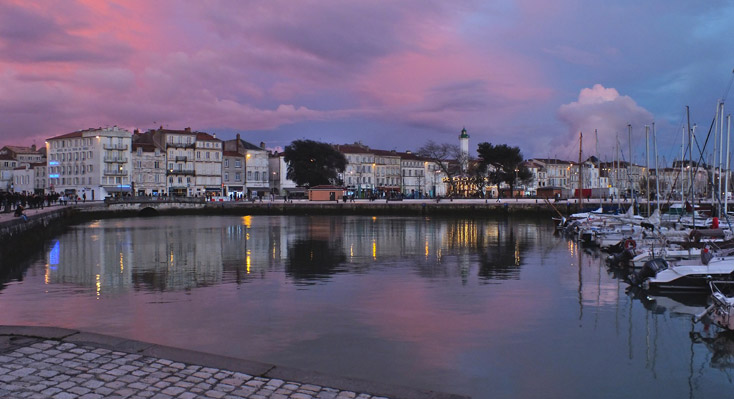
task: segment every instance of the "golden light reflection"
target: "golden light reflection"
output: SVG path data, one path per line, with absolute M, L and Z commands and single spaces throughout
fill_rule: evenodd
M 376 240 L 373 239 L 372 244 L 372 255 L 374 260 L 378 259 L 377 258 L 377 247 Z
M 572 256 L 575 254 L 576 249 L 573 241 L 568 241 L 567 247 L 568 245 L 568 250 Z
M 99 299 L 101 291 L 101 287 L 100 274 L 96 274 L 96 284 L 95 282 L 96 288 L 96 299 Z
M 248 215 L 249 216 L 245 216 L 241 219 L 243 219 L 243 222 L 246 227 L 247 228 L 251 228 L 251 221 L 252 217 Z
M 120 273 L 122 274 L 124 271 L 124 262 L 123 255 L 124 254 L 120 253 Z
M 429 256 L 429 244 L 428 240 L 426 240 L 425 245 L 425 257 L 428 258 Z
M 354 243 L 350 244 L 350 258 L 353 258 L 354 256 L 354 244 L 352 244 Z
M 373 216 L 372 219 L 373 222 L 376 222 L 377 217 L 375 216 Z
M 518 266 L 520 265 L 520 242 L 521 241 L 517 240 L 515 242 L 515 249 L 514 253 L 515 265 Z
M 174 262 L 174 255 L 173 250 L 170 251 L 169 262 L 169 266 L 171 266 Z
M 273 245 L 272 255 L 273 259 L 276 259 L 276 247 L 277 246 Z
M 50 265 L 46 263 L 45 267 L 44 284 L 47 285 L 50 283 Z
M 249 233 L 246 233 L 246 240 L 249 240 L 250 238 L 250 237 Z
M 251 251 L 249 250 L 247 250 L 246 255 L 246 273 L 249 274 L 250 274 L 251 270 Z

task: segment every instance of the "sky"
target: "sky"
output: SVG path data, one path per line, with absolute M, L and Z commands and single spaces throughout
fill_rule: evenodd
M 734 36 L 734 2 L 677 0 L 615 1 L 590 0 L 388 1 L 344 0 L 191 1 L 1 0 L 0 5 L 0 145 L 43 145 L 44 139 L 82 129 L 117 125 L 126 129 L 185 128 L 213 133 L 223 140 L 239 134 L 246 140 L 278 150 L 296 139 L 310 139 L 339 144 L 361 142 L 374 148 L 416 151 L 429 140 L 456 144 L 462 127 L 468 130 L 472 152 L 480 142 L 518 146 L 525 157 L 578 159 L 579 135 L 583 134 L 584 156 L 596 155 L 604 161 L 620 157 L 638 163 L 644 162 L 645 126 L 655 124 L 659 157 L 667 163 L 680 154 L 682 129 L 687 122 L 685 107 L 690 106 L 690 119 L 703 143 L 719 100 L 729 98 L 734 56 L 727 40 Z

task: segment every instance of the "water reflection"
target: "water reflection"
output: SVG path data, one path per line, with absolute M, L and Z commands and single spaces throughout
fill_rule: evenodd
M 321 279 L 337 272 L 340 265 L 345 262 L 346 257 L 340 244 L 325 240 L 311 239 L 313 240 L 296 240 L 289 246 L 288 255 L 286 262 L 286 274 L 296 280 L 308 280 Z
M 485 281 L 519 279 L 524 250 L 537 242 L 537 229 L 531 225 L 510 226 L 507 221 L 477 220 L 433 220 L 425 218 L 366 217 L 278 217 L 260 218 L 247 216 L 242 218 L 188 218 L 182 227 L 182 219 L 169 218 L 98 221 L 70 229 L 65 235 L 51 244 L 46 254 L 45 284 L 71 284 L 89 289 L 99 296 L 118 293 L 129 289 L 148 291 L 176 291 L 208 286 L 225 281 L 244 283 L 254 278 L 263 278 L 267 271 L 282 268 L 288 277 L 301 282 L 314 279 L 323 280 L 340 271 L 349 270 L 355 271 L 373 264 L 383 264 L 411 259 L 418 274 L 426 278 L 456 276 L 466 283 L 469 276 L 475 274 Z
M 644 295 L 626 289 L 623 271 L 608 268 L 600 254 L 553 235 L 552 224 L 519 218 L 465 219 L 375 217 L 202 217 L 106 220 L 73 228 L 50 244 L 22 276 L 0 289 L 0 324 L 59 325 L 352 377 L 483 397 L 490 391 L 497 397 L 707 397 L 729 391 L 733 385 L 717 367 L 732 373 L 726 353 L 731 341 L 717 341 L 717 330 L 692 324 L 687 313 L 699 304 L 681 298 Z M 693 341 L 690 332 L 697 330 L 701 337 Z

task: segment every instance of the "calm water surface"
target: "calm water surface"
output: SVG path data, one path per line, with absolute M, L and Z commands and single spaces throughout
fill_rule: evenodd
M 116 218 L 75 226 L 49 243 L 44 252 L 33 256 L 22 278 L 0 284 L 0 323 L 67 327 L 347 376 L 487 398 L 649 398 L 653 397 L 682 398 L 728 397 L 734 388 L 734 340 L 714 329 L 691 323 L 691 314 L 704 308 L 705 298 L 651 298 L 627 292 L 627 286 L 597 256 L 554 234 L 550 221 L 527 219 L 442 219 L 383 217 L 292 217 L 283 216 L 205 217 Z

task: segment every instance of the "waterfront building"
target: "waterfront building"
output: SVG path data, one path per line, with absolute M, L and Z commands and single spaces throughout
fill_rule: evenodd
M 14 169 L 18 166 L 18 162 L 12 156 L 8 154 L 0 154 L 0 192 L 13 192 L 13 175 Z
M 46 142 L 48 182 L 50 191 L 60 192 L 70 196 L 85 196 L 89 199 L 102 199 L 109 195 L 127 194 L 131 192 L 130 180 L 131 166 L 130 157 L 131 139 L 132 135 L 129 131 L 115 126 L 111 127 L 82 130 L 50 138 Z
M 16 146 L 5 146 L 0 149 L 0 192 L 7 191 L 23 192 L 16 190 L 13 176 L 15 169 L 37 163 L 45 162 L 45 149 L 37 149 L 34 144 L 30 147 Z
M 542 176 L 538 174 L 537 186 L 542 187 L 552 186 L 557 187 L 569 188 L 570 184 L 571 162 L 552 158 L 534 158 L 527 161 L 535 163 L 546 171 Z
M 232 151 L 241 154 L 245 157 L 245 179 L 244 190 L 248 198 L 255 196 L 265 195 L 270 192 L 269 161 L 269 154 L 265 147 L 265 143 L 261 142 L 259 147 L 244 140 L 237 134 L 236 139 L 223 141 L 225 151 Z
M 428 161 L 409 151 L 400 154 L 400 165 L 402 181 L 401 184 L 401 191 L 404 196 L 411 198 L 421 198 L 429 191 L 426 191 L 426 165 Z
M 246 168 L 245 156 L 237 151 L 225 151 L 223 153 L 222 175 L 223 195 L 228 196 L 234 200 L 241 199 L 246 196 L 245 184 Z
M 35 178 L 34 171 L 29 164 L 19 167 L 15 168 L 13 172 L 13 191 L 17 193 L 25 194 L 26 195 L 34 193 Z
M 396 151 L 376 150 L 371 150 L 374 156 L 375 168 L 374 166 L 376 188 L 378 195 L 385 196 L 394 196 L 401 192 L 401 157 Z
M 447 181 L 448 177 L 443 168 L 435 161 L 424 161 L 425 186 L 424 192 L 428 193 L 428 196 L 434 198 L 438 196 L 443 197 L 447 196 L 448 192 L 448 188 Z
M 223 148 L 222 141 L 207 133 L 198 132 L 196 135 L 195 146 L 195 160 L 194 164 L 195 176 L 195 196 L 222 196 L 222 160 Z
M 270 185 L 272 192 L 276 195 L 284 196 L 288 195 L 292 196 L 297 193 L 297 195 L 305 195 L 305 189 L 298 187 L 296 183 L 287 177 L 288 165 L 284 158 L 284 153 L 280 152 L 280 153 L 275 152 L 270 154 L 269 160 Z
M 35 145 L 30 146 L 32 147 L 14 146 L 6 146 L 0 149 L 0 155 L 8 155 L 14 160 L 18 161 L 18 167 L 35 163 L 45 162 L 45 148 L 37 149 Z
M 335 145 L 335 148 L 344 155 L 347 160 L 347 164 L 344 172 L 339 176 L 347 188 L 347 191 L 352 193 L 358 198 L 366 198 L 374 194 L 376 189 L 375 170 L 375 156 L 371 149 L 360 142 L 356 142 L 353 144 Z
M 157 145 L 153 138 L 152 132 L 141 133 L 135 129 L 132 139 L 132 166 L 131 187 L 134 194 L 140 196 L 159 196 L 166 192 L 166 157 L 165 150 Z
M 33 171 L 34 186 L 33 191 L 38 194 L 44 194 L 49 191 L 47 171 L 47 166 L 46 162 L 42 162 L 38 163 L 31 163 L 30 167 Z
M 222 188 L 221 177 L 221 169 L 223 145 L 222 141 L 207 133 L 201 132 L 193 132 L 190 127 L 180 130 L 165 129 L 161 127 L 152 132 L 154 142 L 160 147 L 165 149 L 166 159 L 167 194 L 173 196 L 183 196 L 187 197 L 211 195 L 221 195 Z

